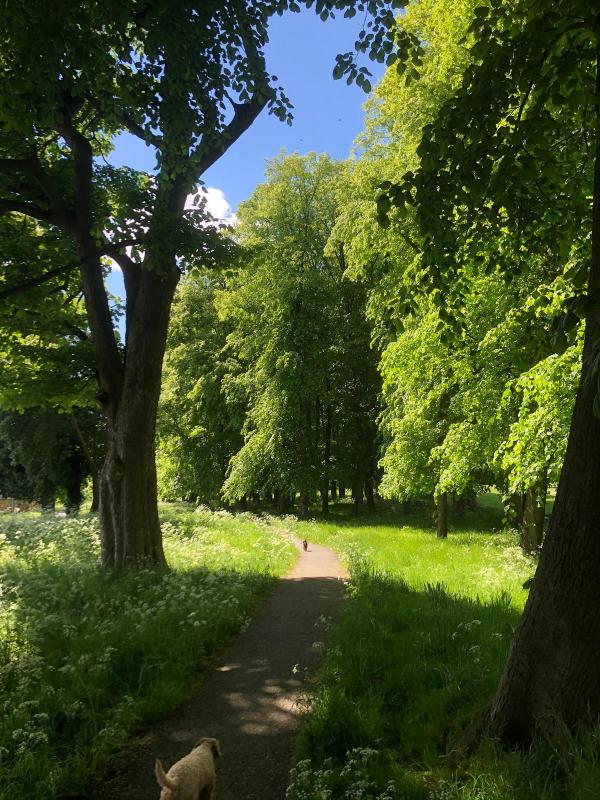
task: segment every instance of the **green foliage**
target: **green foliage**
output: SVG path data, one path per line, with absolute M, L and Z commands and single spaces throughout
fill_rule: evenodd
M 224 284 L 217 279 L 189 277 L 181 284 L 175 298 L 163 371 L 162 390 L 158 420 L 159 447 L 157 456 L 160 494 L 166 499 L 181 498 L 196 499 L 209 504 L 218 504 L 230 459 L 242 444 L 241 429 L 243 420 L 245 395 L 240 393 L 236 380 L 241 368 L 226 342 L 230 327 L 219 320 L 214 302 L 216 293 Z
M 67 242 L 55 231 L 44 231 L 42 226 L 21 215 L 0 216 L 0 251 L 2 255 L 2 269 L 0 276 L 0 361 L 2 367 L 2 381 L 0 385 L 0 407 L 22 410 L 32 406 L 45 405 L 63 409 L 92 404 L 95 388 L 93 352 L 80 291 L 80 280 L 74 271 L 75 257 Z
M 438 470 L 432 460 L 432 450 L 443 441 L 448 428 L 448 413 L 449 399 L 453 390 L 450 354 L 442 342 L 436 329 L 437 317 L 436 312 L 425 311 L 420 319 L 411 320 L 395 342 L 389 344 L 382 358 L 381 367 L 384 378 L 383 393 L 385 407 L 382 417 L 387 446 L 381 461 L 384 471 L 382 490 L 385 496 L 408 499 L 432 494 L 437 484 Z
M 508 481 L 508 491 L 521 492 L 535 485 L 541 474 L 547 475 L 550 482 L 556 483 L 560 475 L 566 448 L 572 413 L 581 367 L 581 340 L 560 355 L 554 354 L 540 361 L 530 370 L 522 374 L 507 390 L 507 394 L 513 392 L 519 396 L 518 413 L 510 428 L 508 436 L 499 449 L 497 455 Z M 504 402 L 510 402 L 510 395 Z
M 329 254 L 324 253 L 339 201 L 338 184 L 343 168 L 322 155 L 291 156 L 276 158 L 268 167 L 267 182 L 257 188 L 252 198 L 240 207 L 236 236 L 242 247 L 242 267 L 216 299 L 221 317 L 232 328 L 227 341 L 243 369 L 232 381 L 246 392 L 248 410 L 244 425 L 245 445 L 231 458 L 231 470 L 224 488 L 225 497 L 234 499 L 258 490 L 288 494 L 316 492 L 335 479 L 352 486 L 375 477 L 375 423 L 379 382 L 365 314 L 365 288 L 346 279 L 343 249 Z
M 45 506 L 50 505 L 60 498 L 71 512 L 78 510 L 82 500 L 82 485 L 91 472 L 82 454 L 71 414 L 61 414 L 52 409 L 42 407 L 29 409 L 24 413 L 0 412 L 0 445 L 5 455 L 7 469 L 0 474 L 0 495 L 35 500 Z M 14 480 L 21 473 L 21 479 Z
M 162 528 L 172 572 L 148 568 L 124 576 L 98 570 L 98 523 L 93 517 L 56 521 L 25 514 L 0 516 L 0 577 L 4 593 L 0 616 L 0 702 L 4 711 L 0 720 L 0 758 L 2 777 L 1 800 L 24 800 L 33 796 L 59 798 L 82 792 L 135 728 L 159 718 L 179 704 L 190 689 L 197 671 L 214 651 L 242 627 L 259 594 L 294 561 L 295 548 L 272 528 L 248 515 L 237 516 L 180 506 L 164 508 Z
M 494 484 L 507 491 L 525 491 L 547 473 L 554 482 L 560 471 L 577 378 L 576 324 L 589 306 L 584 286 L 589 244 L 589 205 L 591 170 L 584 144 L 594 136 L 589 107 L 576 108 L 539 89 L 534 70 L 542 64 L 544 81 L 560 83 L 575 103 L 589 82 L 589 41 L 576 61 L 570 56 L 590 23 L 582 7 L 581 21 L 569 26 L 556 8 L 547 18 L 545 3 L 480 6 L 470 1 L 457 4 L 428 0 L 410 5 L 397 24 L 424 42 L 418 82 L 407 81 L 391 66 L 369 102 L 366 130 L 358 139 L 362 155 L 349 171 L 346 190 L 327 249 L 344 246 L 348 274 L 369 276 L 368 311 L 376 341 L 381 344 L 383 467 L 382 491 L 388 496 L 406 499 L 444 491 L 462 493 Z M 535 27 L 542 25 L 554 49 L 541 53 Z M 554 41 L 565 24 L 566 38 Z M 558 215 L 564 219 L 557 236 Z

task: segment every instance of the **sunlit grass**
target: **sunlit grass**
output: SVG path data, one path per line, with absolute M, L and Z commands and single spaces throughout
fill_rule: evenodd
M 449 592 L 463 594 L 472 598 L 490 599 L 500 592 L 509 592 L 515 607 L 523 607 L 527 594 L 521 584 L 534 573 L 535 562 L 520 549 L 517 533 L 503 531 L 501 506 L 495 495 L 480 497 L 478 509 L 452 521 L 447 540 L 438 540 L 424 512 L 405 515 L 386 511 L 358 520 L 347 514 L 343 506 L 328 520 L 318 519 L 307 522 L 299 522 L 294 526 L 300 536 L 335 548 L 348 560 L 365 559 L 375 569 L 401 576 L 410 587 L 421 589 L 428 583 L 442 583 Z
M 120 575 L 100 570 L 96 518 L 60 519 L 35 515 L 1 515 L 0 520 L 0 753 L 0 798 L 14 800 L 36 797 L 57 798 L 80 792 L 135 727 L 148 723 L 174 708 L 190 691 L 201 667 L 214 651 L 244 626 L 259 595 L 294 562 L 295 548 L 266 523 L 247 514 L 235 516 L 182 505 L 162 508 L 164 543 L 171 571 L 148 568 Z
M 348 563 L 352 574 L 350 597 L 333 634 L 333 644 L 319 678 L 314 705 L 303 726 L 298 749 L 299 761 L 292 773 L 288 800 L 338 800 L 572 800 L 591 800 L 600 796 L 600 733 L 591 729 L 575 739 L 564 731 L 552 741 L 540 738 L 530 754 L 504 752 L 496 743 L 484 737 L 473 752 L 464 750 L 474 724 L 482 718 L 493 696 L 527 594 L 521 584 L 534 573 L 535 561 L 521 553 L 516 532 L 502 531 L 502 512 L 497 498 L 489 495 L 480 498 L 477 510 L 452 520 L 449 539 L 439 541 L 425 511 L 404 515 L 386 510 L 364 518 L 351 518 L 348 506 L 337 506 L 330 518 L 293 524 L 298 535 L 335 548 Z

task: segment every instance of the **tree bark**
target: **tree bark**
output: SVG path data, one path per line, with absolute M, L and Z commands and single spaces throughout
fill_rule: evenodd
M 353 514 L 357 516 L 362 513 L 363 505 L 363 483 L 361 479 L 357 479 L 354 484 L 352 492 L 354 503 Z
M 92 500 L 90 510 L 91 513 L 97 513 L 99 509 L 100 491 L 100 469 L 99 465 L 93 457 L 74 412 L 72 412 L 71 417 L 72 423 L 77 437 L 80 444 L 83 456 L 89 468 L 92 481 Z
M 364 489 L 365 495 L 367 508 L 370 512 L 375 510 L 375 498 L 374 483 L 372 478 L 368 478 L 365 480 Z
M 96 513 L 99 511 L 100 495 L 100 473 L 95 473 L 91 475 L 92 483 L 92 499 L 90 509 L 90 513 Z
M 301 519 L 305 519 L 308 515 L 309 511 L 309 494 L 307 490 L 301 490 L 299 497 L 298 511 L 298 515 Z
M 515 528 L 520 529 L 523 523 L 524 505 L 524 497 L 519 493 L 512 493 L 504 502 L 504 511 L 508 524 Z
M 545 474 L 531 487 L 527 491 L 525 497 L 521 534 L 521 544 L 526 553 L 534 553 L 541 547 L 544 531 L 545 511 L 547 491 L 547 480 Z
M 448 501 L 447 492 L 440 492 L 436 498 L 436 514 L 437 536 L 438 538 L 443 539 L 447 538 L 448 534 Z
M 329 482 L 325 481 L 322 487 L 321 492 L 321 500 L 322 512 L 325 516 L 329 514 Z
M 325 476 L 321 492 L 322 504 L 322 513 L 327 516 L 329 512 L 329 475 L 331 456 L 332 434 L 332 408 L 330 403 L 326 407 L 324 433 L 324 460 Z M 328 380 L 327 385 L 328 392 L 330 388 Z
M 600 339 L 600 311 L 598 300 L 600 289 L 600 47 L 597 52 L 596 97 L 596 129 L 591 262 L 588 289 L 593 302 L 586 317 L 581 377 L 571 424 L 566 454 L 552 515 L 536 573 L 522 617 L 510 648 L 507 663 L 490 710 L 490 725 L 493 733 L 508 743 L 525 744 L 530 742 L 537 724 L 558 717 L 571 728 L 600 718 L 600 594 L 597 589 L 600 572 L 600 420 L 593 411 L 598 390 L 596 361 Z
M 292 503 L 290 497 L 285 493 L 280 491 L 278 496 L 277 507 L 278 513 L 284 515 L 290 512 L 292 507 Z
M 144 563 L 165 564 L 157 505 L 155 454 L 155 434 L 156 414 L 160 392 L 162 363 L 166 341 L 170 307 L 177 281 L 176 273 L 163 276 L 146 269 L 141 277 L 134 315 L 128 336 L 127 353 L 122 389 L 118 396 L 109 398 L 107 405 L 108 451 L 101 473 L 100 512 L 102 555 L 102 565 L 121 568 Z

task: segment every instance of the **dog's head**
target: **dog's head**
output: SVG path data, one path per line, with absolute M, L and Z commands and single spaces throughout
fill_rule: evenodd
M 196 743 L 195 747 L 205 746 L 209 748 L 212 753 L 213 757 L 220 757 L 221 753 L 220 744 L 218 740 L 214 738 L 209 738 L 203 737 Z
M 157 781 L 161 788 L 160 800 L 177 800 L 179 793 L 177 785 L 174 781 L 170 780 L 165 773 L 162 762 L 159 758 L 155 758 L 155 773 Z

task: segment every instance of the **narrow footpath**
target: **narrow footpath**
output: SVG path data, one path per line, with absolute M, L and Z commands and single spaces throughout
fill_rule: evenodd
M 221 742 L 222 758 L 217 760 L 217 787 L 214 800 L 283 800 L 302 713 L 303 701 L 309 690 L 307 678 L 314 674 L 322 658 L 328 625 L 340 609 L 344 596 L 343 579 L 346 573 L 337 556 L 330 549 L 310 544 L 306 553 L 298 542 L 299 558 L 294 567 L 261 602 L 249 626 L 234 643 L 218 666 L 208 671 L 199 690 L 172 716 L 132 743 L 124 771 L 108 779 L 90 795 L 91 800 L 151 800 L 161 794 L 153 773 L 154 758 L 159 756 L 167 768 L 187 753 L 201 736 L 217 737 Z

